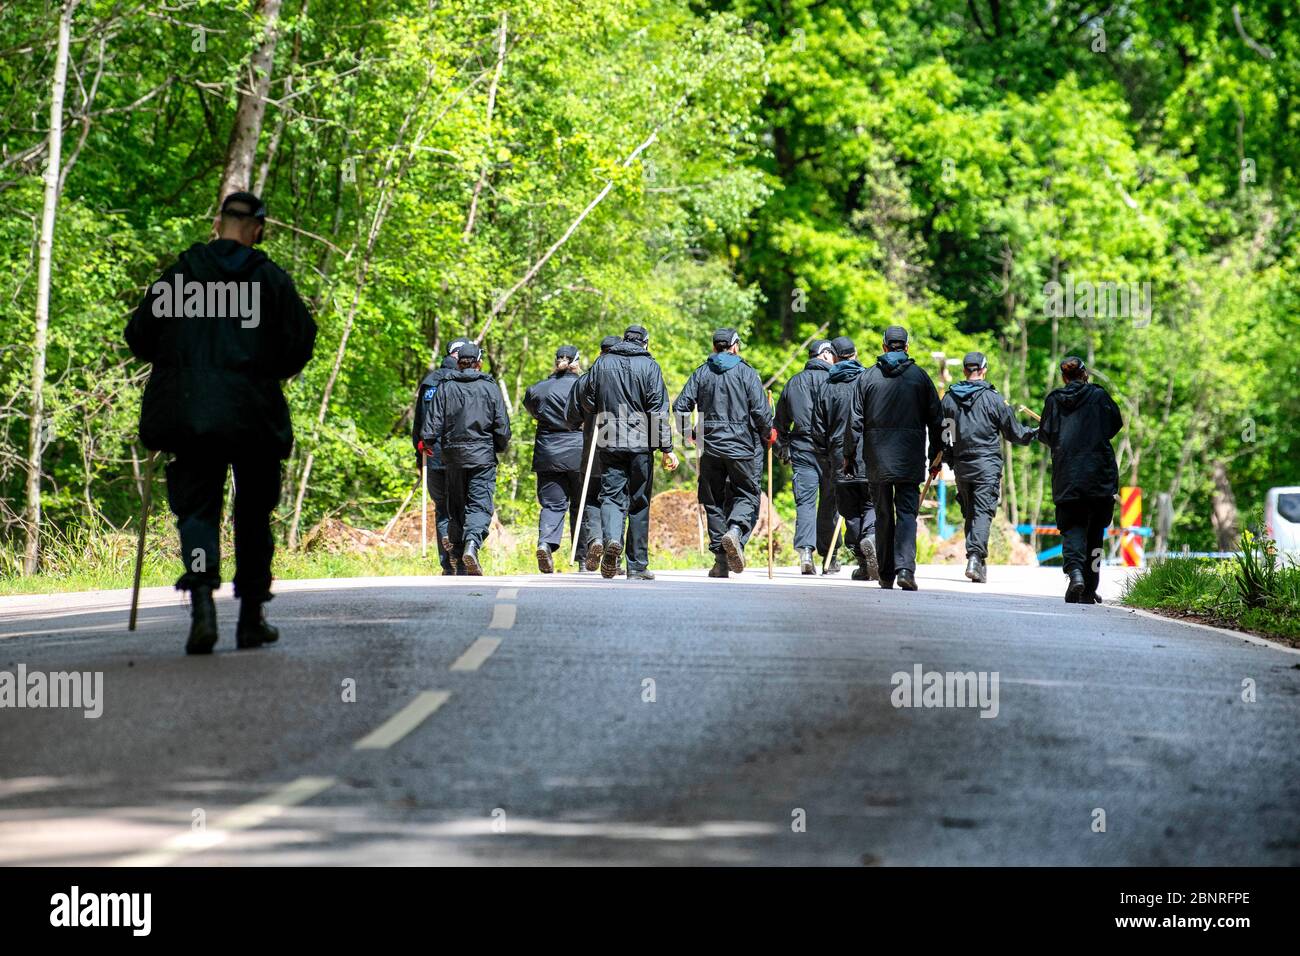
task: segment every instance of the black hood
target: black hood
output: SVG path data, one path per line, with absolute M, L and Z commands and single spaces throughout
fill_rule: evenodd
M 261 252 L 230 239 L 218 239 L 206 244 L 196 243 L 180 255 L 186 277 L 200 281 L 224 281 L 246 279 L 268 258 Z
M 828 371 L 832 368 L 831 364 L 816 358 L 812 358 L 807 361 L 803 370 L 823 370 Z
M 649 356 L 650 354 L 646 348 L 640 344 L 624 340 L 611 347 L 607 354 L 626 356 Z
M 455 356 L 447 355 L 442 362 L 440 368 L 454 370 L 458 368 L 458 360 Z
M 1069 383 L 1056 391 L 1057 400 L 1064 412 L 1073 412 L 1088 400 L 1095 390 L 1100 390 L 1100 387 L 1092 383 L 1080 380 Z
M 492 382 L 492 376 L 480 370 L 467 368 L 457 370 L 450 378 L 455 381 L 464 382 L 475 381 L 481 379 L 486 379 Z
M 962 408 L 969 410 L 981 394 L 986 390 L 997 391 L 989 382 L 981 380 L 963 381 L 954 384 L 947 390 Z
M 865 369 L 855 358 L 838 362 L 830 368 L 828 381 L 834 383 L 854 381 Z
M 884 353 L 878 357 L 876 364 L 887 377 L 896 377 L 902 374 L 907 367 L 915 363 L 905 351 L 892 351 Z

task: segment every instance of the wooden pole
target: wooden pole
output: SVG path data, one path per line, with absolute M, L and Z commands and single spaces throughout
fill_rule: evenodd
M 154 464 L 157 452 L 151 452 L 147 458 L 142 496 L 142 509 L 140 526 L 138 535 L 132 594 L 128 630 L 133 632 L 136 628 L 139 594 L 140 590 L 147 524 L 150 511 Z
M 769 581 L 773 578 L 774 550 L 773 536 L 774 532 L 773 474 L 773 447 L 769 444 L 767 450 L 768 505 L 769 509 L 767 517 L 768 546 L 767 551 L 768 577 Z M 770 409 L 771 405 L 771 391 L 767 389 L 767 399 Z
M 586 498 L 597 445 L 598 431 L 593 425 L 591 445 L 588 455 L 585 469 L 580 502 L 581 500 L 580 521 L 585 517 Z M 575 562 L 580 530 L 578 535 L 572 535 L 570 562 Z
M 420 479 L 422 504 L 421 511 L 421 552 L 422 558 L 427 557 L 427 527 L 428 505 L 427 478 L 427 457 L 421 449 L 420 455 L 421 459 Z
M 839 538 L 844 526 L 844 520 L 843 515 L 839 515 L 836 524 L 830 547 L 827 554 L 824 558 L 823 565 L 823 574 L 827 573 L 831 559 L 834 554 L 838 549 L 839 543 Z
M 918 510 L 923 507 L 930 488 L 933 481 L 933 475 L 928 475 L 918 506 Z M 930 467 L 933 469 L 939 466 L 942 459 L 943 452 L 941 449 L 932 462 Z
M 1029 415 L 1037 421 L 1041 422 L 1041 416 L 1034 412 L 1025 405 L 1022 404 L 1018 406 L 1018 410 Z

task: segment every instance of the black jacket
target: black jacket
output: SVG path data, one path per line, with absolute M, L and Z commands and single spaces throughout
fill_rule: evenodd
M 903 483 L 923 481 L 929 464 L 941 449 L 943 418 L 940 401 L 930 377 L 903 351 L 885 353 L 857 379 L 854 394 L 851 425 L 845 441 L 846 457 L 864 461 L 871 483 Z M 927 432 L 929 444 L 928 455 L 926 448 Z
M 690 413 L 698 408 L 698 424 L 695 431 L 701 454 L 730 459 L 752 459 L 764 446 L 773 426 L 772 414 L 757 372 L 738 355 L 725 352 L 714 354 L 694 371 L 672 405 L 683 429 L 688 427 Z
M 227 455 L 251 450 L 282 459 L 289 456 L 293 440 L 290 414 L 279 382 L 299 373 L 312 355 L 317 327 L 289 277 L 261 252 L 226 238 L 205 244 L 195 243 L 152 285 L 125 328 L 125 338 L 135 356 L 153 364 L 141 406 L 140 437 L 147 448 L 172 452 L 202 450 Z M 175 295 L 176 283 L 201 283 L 202 296 Z M 241 298 L 248 307 L 249 316 L 239 309 Z
M 581 376 L 573 391 L 572 414 L 565 414 L 570 420 L 592 418 L 600 432 L 601 447 L 613 451 L 643 452 L 652 450 L 671 451 L 673 446 L 669 402 L 660 367 L 644 346 L 622 340 L 598 358 L 587 372 Z
M 1052 452 L 1052 488 L 1054 501 L 1058 502 L 1093 497 L 1109 497 L 1118 493 L 1118 477 L 1116 460 L 1110 441 L 1122 428 L 1120 410 L 1104 389 L 1089 382 L 1075 381 L 1050 393 L 1046 398 L 1038 431 L 1039 438 Z
M 507 450 L 511 432 L 500 388 L 491 375 L 475 369 L 456 370 L 437 390 L 422 435 L 426 445 L 434 444 L 439 447 L 444 465 L 449 468 L 471 468 L 496 464 L 496 455 Z
M 953 469 L 958 482 L 996 483 L 1000 481 L 1003 466 L 1002 437 L 1016 445 L 1029 445 L 1037 436 L 1037 429 L 1017 423 L 1012 409 L 991 384 L 982 380 L 957 382 L 949 388 L 941 402 L 945 421 L 945 459 Z
M 856 359 L 839 361 L 830 368 L 825 384 L 818 393 L 812 419 L 811 439 L 815 452 L 830 461 L 837 482 L 867 482 L 866 466 L 862 456 L 864 449 L 858 448 L 848 471 L 844 470 L 843 462 L 846 456 L 845 439 L 850 425 L 854 393 L 858 379 L 865 370 Z
M 570 395 L 578 381 L 578 374 L 566 371 L 554 373 L 526 390 L 523 401 L 525 407 L 537 422 L 532 463 L 534 472 L 580 472 L 584 465 L 583 453 L 584 437 L 582 426 L 573 427 L 567 422 L 566 411 Z
M 417 390 L 412 430 L 412 441 L 415 448 L 419 451 L 425 424 L 431 411 L 434 398 L 439 388 L 454 373 L 458 366 L 457 358 L 448 355 L 439 367 L 427 373 L 422 380 Z M 432 455 L 428 457 L 427 467 L 431 469 L 442 469 L 441 450 L 435 445 Z
M 809 359 L 802 371 L 793 376 L 785 385 L 776 404 L 775 423 L 781 443 L 792 451 L 815 453 L 814 441 L 812 437 L 813 418 L 818 397 L 826 383 L 831 366 L 821 359 Z

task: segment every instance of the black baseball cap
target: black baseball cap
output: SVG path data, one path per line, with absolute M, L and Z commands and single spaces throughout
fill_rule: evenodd
M 740 337 L 736 330 L 728 328 L 722 328 L 715 331 L 712 338 L 713 344 L 717 347 L 728 348 L 740 342 Z
M 448 351 L 448 355 L 457 354 L 466 344 L 472 344 L 468 339 L 455 339 L 449 346 Z
M 808 345 L 808 353 L 810 357 L 815 357 L 825 350 L 829 350 L 834 351 L 833 345 L 829 340 L 821 339 L 816 339 Z
M 556 359 L 565 358 L 572 360 L 576 359 L 580 353 L 576 346 L 568 345 L 564 345 L 556 349 L 555 355 Z
M 974 351 L 966 354 L 963 360 L 963 367 L 967 369 L 981 369 L 987 366 L 986 358 L 982 352 Z
M 883 337 L 883 342 L 887 347 L 897 344 L 907 345 L 908 341 L 908 335 L 907 331 L 904 327 L 896 325 L 891 325 L 885 331 Z
M 264 222 L 267 216 L 267 210 L 262 200 L 253 193 L 246 191 L 237 191 L 226 196 L 221 205 L 221 213 L 224 215 L 228 213 L 237 217 L 245 217 L 250 216 Z M 231 204 L 240 204 L 248 207 L 248 211 L 230 209 Z
M 838 357 L 845 358 L 852 356 L 856 351 L 855 345 L 851 338 L 844 336 L 839 336 L 832 340 L 829 344 Z
M 600 343 L 600 349 L 601 353 L 604 353 L 621 341 L 618 336 L 612 335 L 604 336 Z
M 473 360 L 481 359 L 482 351 L 477 345 L 472 342 L 467 342 L 459 348 L 458 357 L 460 361 Z
M 648 332 L 643 326 L 634 324 L 625 329 L 624 340 L 641 344 L 648 344 Z

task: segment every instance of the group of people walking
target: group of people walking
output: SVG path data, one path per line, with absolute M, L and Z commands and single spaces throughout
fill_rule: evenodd
M 963 359 L 965 377 L 941 399 L 931 377 L 909 356 L 909 335 L 900 325 L 885 329 L 875 361 L 865 365 L 847 336 L 811 342 L 807 364 L 785 386 L 773 410 L 758 374 L 741 356 L 741 338 L 734 328 L 714 331 L 711 351 L 672 401 L 645 327 L 632 325 L 600 343 L 600 355 L 584 370 L 578 347 L 561 346 L 551 374 L 527 389 L 523 404 L 536 423 L 532 462 L 540 507 L 537 560 L 541 572 L 553 573 L 566 519 L 580 567 L 608 578 L 654 579 L 649 567 L 649 516 L 656 454 L 667 472 L 679 467 L 673 434 L 698 450 L 698 499 L 706 517 L 713 578 L 743 572 L 746 546 L 758 520 L 764 453 L 769 449 L 791 465 L 797 513 L 794 542 L 802 574 L 836 570 L 841 546 L 855 555 L 853 578 L 916 591 L 916 530 L 922 480 L 937 475 L 945 455 L 955 474 L 966 534 L 967 578 L 984 582 L 990 525 L 999 504 L 1003 439 L 1022 445 L 1037 440 L 1051 448 L 1057 521 L 1062 536 L 1068 603 L 1093 603 L 1097 597 L 1103 538 L 1119 483 L 1111 441 L 1121 427 L 1119 408 L 1076 356 L 1059 363 L 1064 385 L 1047 396 L 1038 428 L 1023 426 L 987 379 L 986 357 L 974 351 Z M 280 382 L 300 372 L 312 356 L 317 328 L 290 278 L 259 250 L 268 214 L 259 196 L 244 191 L 226 196 L 214 225 L 216 240 L 193 245 L 152 285 L 124 331 L 133 353 L 153 366 L 142 401 L 140 435 L 147 449 L 174 455 L 166 470 L 168 500 L 178 525 L 185 569 L 176 586 L 192 595 L 188 653 L 209 654 L 218 639 L 213 593 L 221 584 L 219 533 L 227 470 L 234 470 L 235 591 L 241 602 L 236 645 L 246 649 L 275 642 L 279 632 L 265 620 L 274 545 L 270 524 L 294 436 Z M 512 437 L 501 386 L 483 370 L 480 346 L 461 338 L 418 385 L 411 436 L 436 508 L 436 546 L 444 574 L 482 574 L 481 554 L 494 512 L 497 461 Z M 252 302 L 251 312 L 230 305 Z

